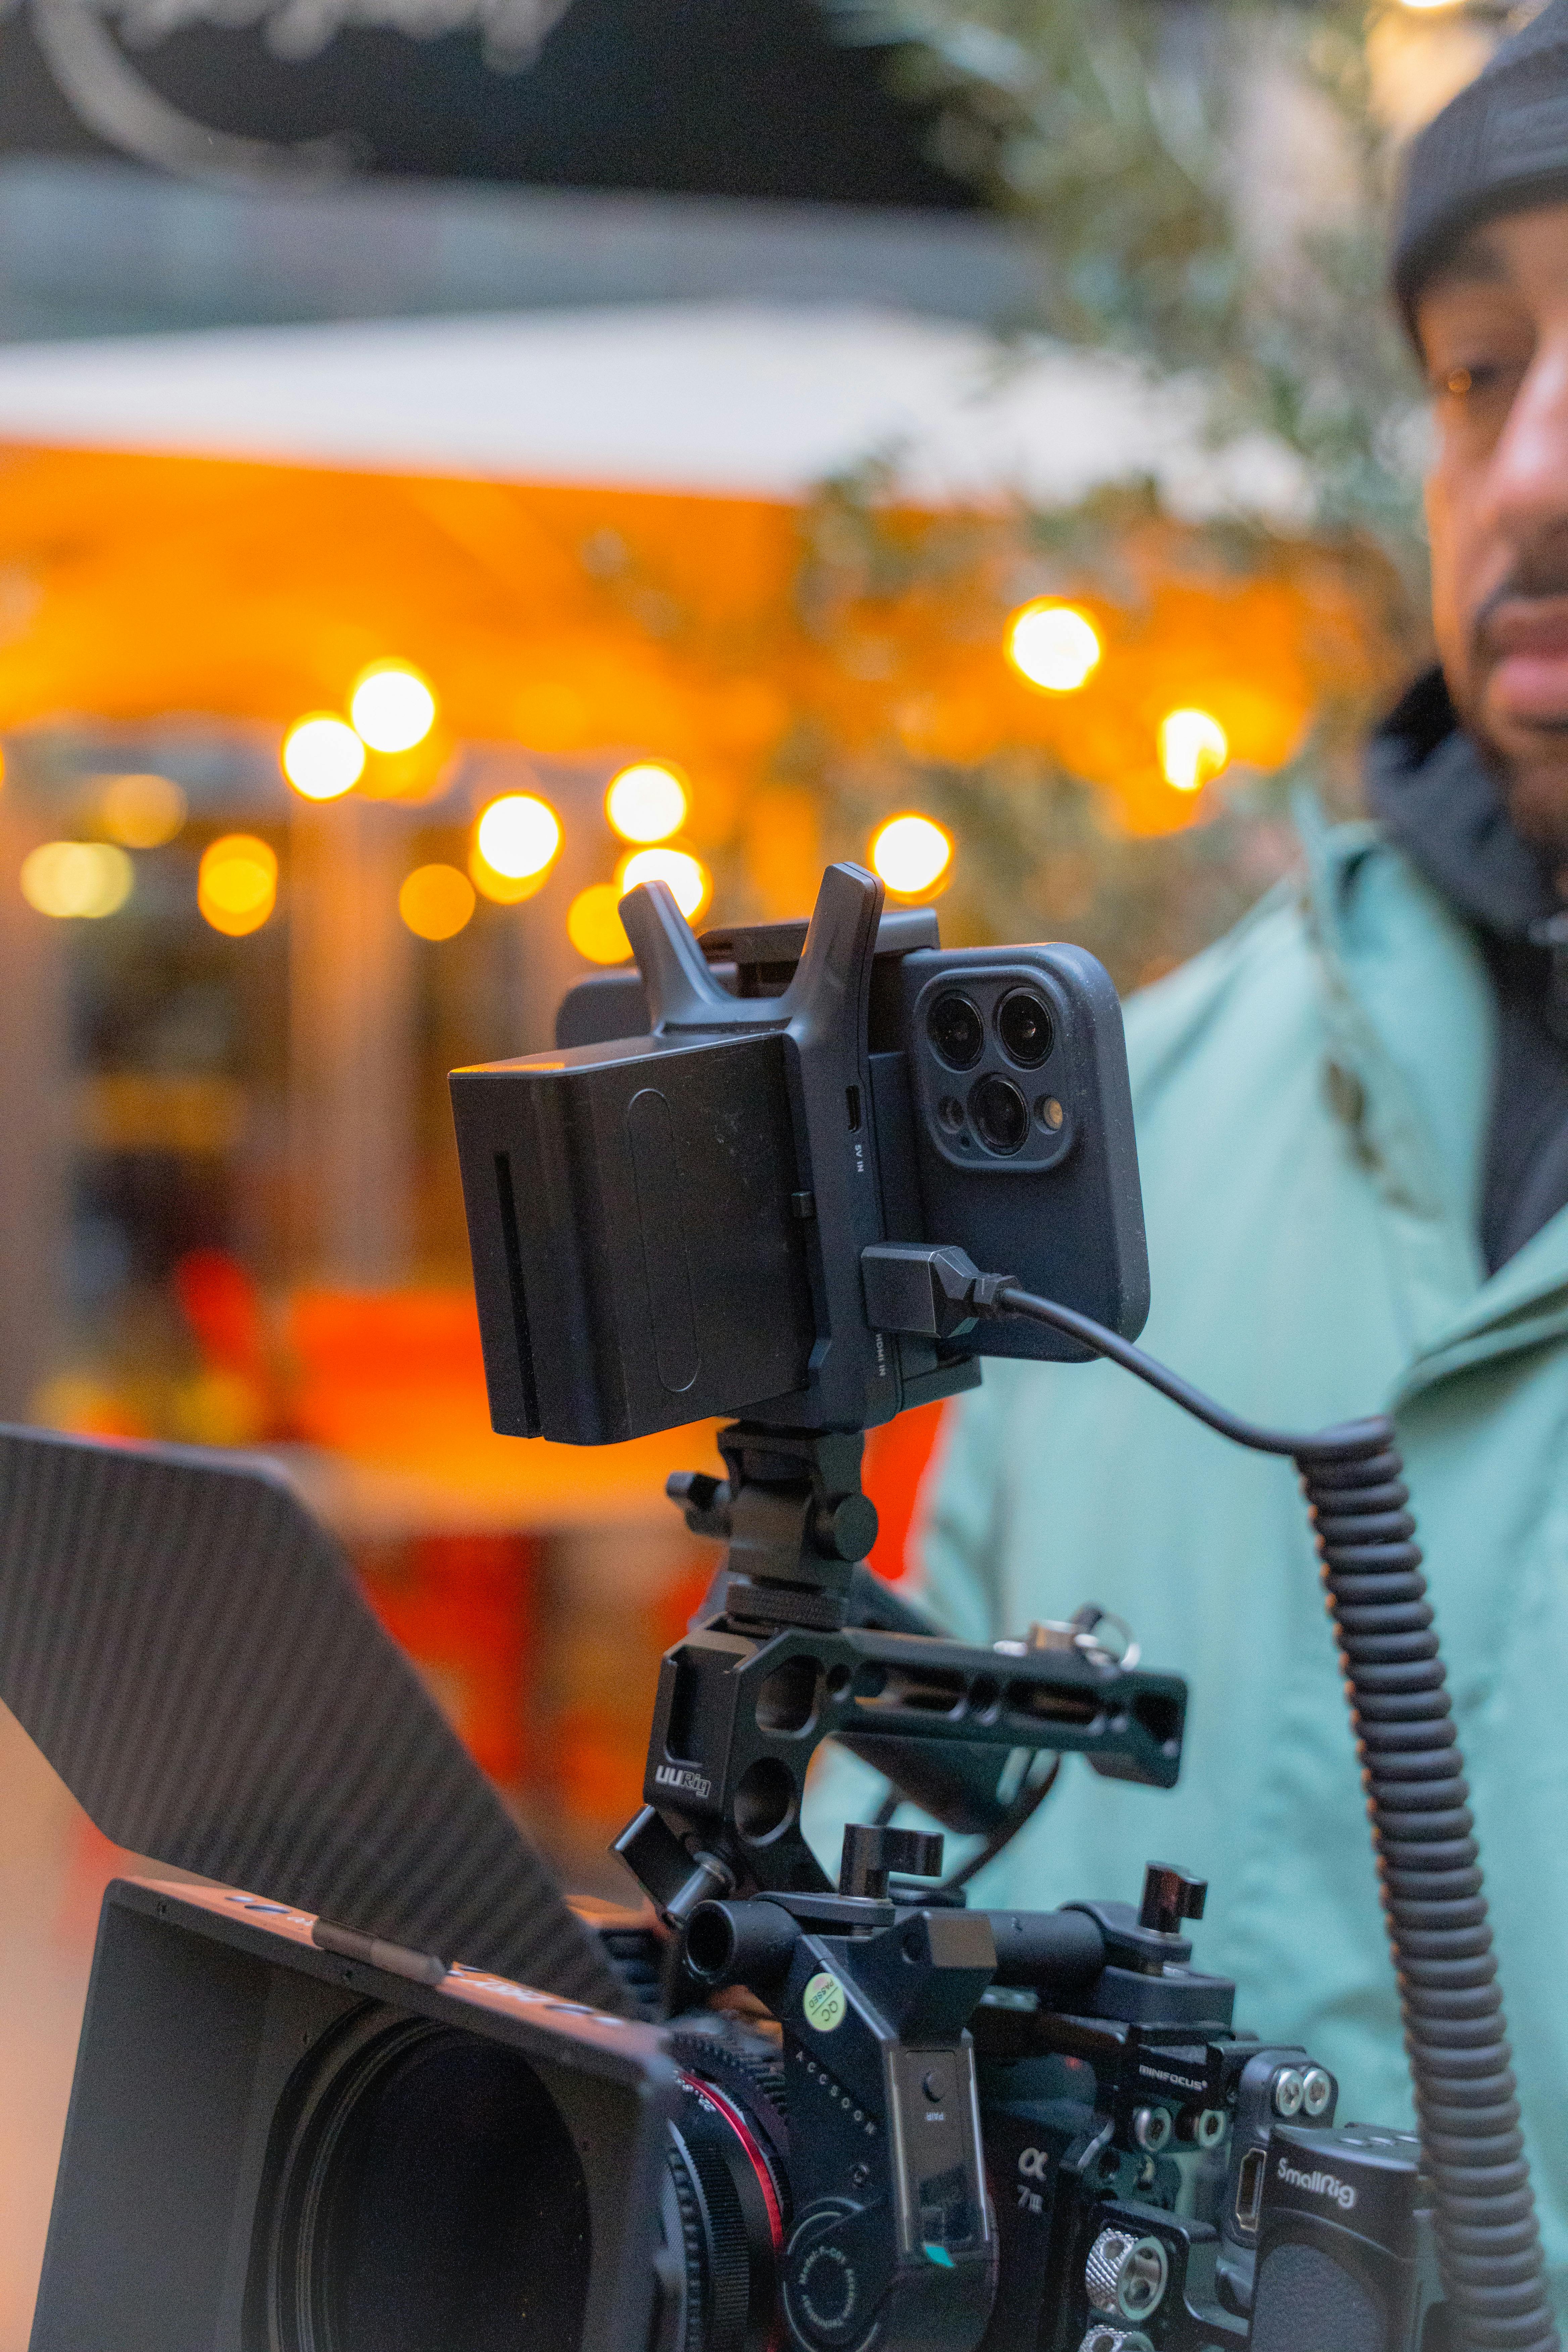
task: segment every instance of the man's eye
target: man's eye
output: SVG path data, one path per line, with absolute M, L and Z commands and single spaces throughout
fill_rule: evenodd
M 1516 386 L 1523 369 L 1508 362 L 1477 361 L 1439 371 L 1436 377 L 1436 389 L 1442 395 L 1454 401 L 1472 405 L 1498 394 L 1509 393 Z

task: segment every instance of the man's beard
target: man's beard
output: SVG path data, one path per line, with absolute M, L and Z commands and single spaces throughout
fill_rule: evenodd
M 1470 629 L 1472 693 L 1456 698 L 1464 724 L 1522 837 L 1562 869 L 1557 885 L 1568 897 L 1568 713 L 1513 722 L 1514 742 L 1505 746 L 1489 731 L 1484 714 L 1484 682 L 1502 651 L 1492 640 L 1492 624 L 1505 606 L 1516 612 L 1549 601 L 1568 600 L 1568 545 L 1555 541 L 1552 546 L 1525 554 L 1477 610 Z M 1540 758 L 1532 757 L 1529 745 L 1539 742 Z

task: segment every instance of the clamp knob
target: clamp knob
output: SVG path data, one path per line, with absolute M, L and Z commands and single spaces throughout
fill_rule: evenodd
M 1173 1865 L 1152 1863 L 1147 1865 L 1139 1923 L 1142 1927 L 1172 1936 L 1179 1936 L 1184 1920 L 1203 1918 L 1206 1901 L 1207 1883 Z
M 944 1842 L 941 1833 L 849 1823 L 844 1829 L 839 1888 L 841 1895 L 886 1900 L 889 1873 L 896 1871 L 918 1877 L 937 1877 L 941 1873 Z

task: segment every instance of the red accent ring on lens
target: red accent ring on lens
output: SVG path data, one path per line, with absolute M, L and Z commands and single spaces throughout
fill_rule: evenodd
M 679 2078 L 697 2095 L 707 2101 L 727 2122 L 737 2137 L 753 2170 L 765 2205 L 775 2259 L 783 2256 L 784 2235 L 782 2210 L 769 2164 L 742 2111 L 710 2079 L 681 2070 Z

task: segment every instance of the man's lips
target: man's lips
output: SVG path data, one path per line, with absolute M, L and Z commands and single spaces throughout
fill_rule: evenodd
M 1568 594 L 1534 598 L 1511 598 L 1496 605 L 1483 619 L 1477 636 L 1485 677 L 1485 695 L 1495 718 L 1526 725 L 1546 721 L 1560 723 L 1568 718 Z

